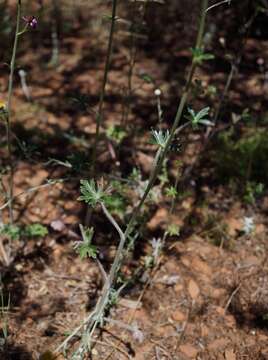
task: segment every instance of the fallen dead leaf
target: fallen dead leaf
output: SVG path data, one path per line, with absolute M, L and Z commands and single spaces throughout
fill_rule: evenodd
M 190 358 L 193 359 L 197 356 L 198 352 L 198 349 L 197 348 L 190 344 L 183 344 L 185 345 L 181 345 L 179 348 L 181 352 Z
M 182 256 L 181 259 L 181 263 L 182 261 L 183 265 L 189 268 L 191 266 L 191 262 L 188 256 Z
M 263 224 L 256 224 L 255 228 L 255 232 L 254 230 L 255 234 L 256 234 L 258 235 L 264 233 L 266 229 L 265 225 Z
M 138 164 L 142 169 L 145 173 L 150 173 L 152 168 L 154 158 L 153 157 L 146 154 L 142 152 L 138 152 L 137 155 L 137 162 Z
M 150 231 L 153 231 L 157 229 L 157 228 L 163 224 L 167 223 L 168 217 L 168 213 L 166 209 L 164 208 L 160 208 L 155 214 L 152 218 L 147 225 L 147 226 Z
M 235 317 L 232 315 L 228 315 L 226 316 L 225 317 L 225 322 L 228 327 L 233 328 L 235 327 L 236 323 Z
M 118 304 L 124 307 L 131 309 L 140 309 L 142 307 L 142 303 L 139 301 L 133 300 L 122 298 L 120 299 Z
M 218 314 L 222 316 L 226 315 L 225 314 L 225 309 L 223 307 L 217 306 L 215 309 Z
M 228 360 L 236 360 L 236 356 L 233 349 L 229 349 L 225 351 L 225 359 Z
M 239 219 L 237 219 L 232 217 L 228 219 L 227 218 L 226 222 L 228 226 L 228 232 L 230 236 L 236 236 L 237 232 L 242 230 L 243 226 L 243 222 Z
M 229 340 L 226 338 L 220 338 L 215 340 L 210 343 L 209 342 L 208 349 L 211 350 L 217 350 L 217 351 L 222 348 L 223 348 L 227 345 Z
M 217 299 L 224 298 L 222 297 L 226 294 L 226 290 L 221 288 L 215 288 L 217 289 L 213 289 L 210 295 L 212 298 Z
M 204 337 L 208 336 L 209 334 L 209 329 L 205 324 L 201 324 L 201 336 Z
M 27 181 L 29 185 L 35 187 L 33 186 L 37 186 L 41 184 L 42 184 L 43 181 L 47 179 L 49 174 L 46 170 L 42 169 L 37 169 L 34 175 L 34 176 L 29 177 L 27 180 Z
M 259 334 L 258 339 L 260 341 L 266 341 L 268 344 L 268 336 L 263 334 Z
M 177 311 L 174 311 L 172 315 L 172 319 L 175 321 L 181 322 L 185 321 L 186 317 L 184 313 L 183 313 L 179 310 L 175 310 Z
M 184 288 L 182 284 L 177 284 L 174 286 L 174 290 L 176 293 L 180 293 Z
M 187 199 L 183 201 L 181 205 L 184 210 L 190 210 L 194 202 L 194 198 L 192 197 L 191 197 L 187 198 Z
M 212 274 L 212 270 L 211 269 L 207 264 L 207 263 L 200 259 L 201 258 L 195 257 L 194 257 L 191 264 L 194 269 L 195 270 L 209 276 L 210 275 Z
M 195 300 L 197 299 L 200 293 L 200 290 L 197 284 L 194 280 L 191 279 L 188 284 L 188 291 L 192 299 Z

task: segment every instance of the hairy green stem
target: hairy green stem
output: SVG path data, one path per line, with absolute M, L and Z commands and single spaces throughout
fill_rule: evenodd
M 169 137 L 164 148 L 162 149 L 155 167 L 153 168 L 148 184 L 142 197 L 139 203 L 134 210 L 130 220 L 128 224 L 124 233 L 125 238 L 125 242 L 132 231 L 137 218 L 140 211 L 149 193 L 153 186 L 169 150 L 179 124 L 182 117 L 183 110 L 186 103 L 197 64 L 195 63 L 193 58 L 192 62 L 187 80 L 177 111 L 170 133 Z M 201 17 L 199 29 L 196 44 L 196 48 L 200 48 L 202 43 L 203 36 L 206 16 L 206 9 L 208 4 L 208 0 L 203 0 L 201 10 Z M 117 256 L 122 256 L 122 253 Z
M 105 283 L 102 294 L 93 313 L 88 318 L 88 322 L 86 328 L 87 330 L 85 336 L 90 343 L 90 339 L 103 316 L 109 297 L 110 291 L 119 268 L 121 264 L 123 251 L 126 241 L 133 229 L 140 211 L 149 194 L 162 167 L 164 160 L 168 153 L 171 144 L 177 132 L 184 108 L 189 94 L 192 81 L 195 71 L 197 65 L 193 58 L 185 86 L 170 133 L 169 137 L 164 148 L 160 148 L 157 153 L 155 159 L 154 166 L 152 170 L 148 184 L 140 201 L 133 211 L 131 218 L 124 232 L 120 228 L 116 222 L 103 204 L 101 204 L 104 213 L 110 222 L 111 222 L 118 232 L 120 237 L 120 242 L 107 280 Z M 196 48 L 200 48 L 202 43 L 208 0 L 202 0 L 201 19 L 196 44 Z M 71 337 L 68 337 L 68 341 L 81 329 L 83 325 L 81 325 L 73 332 Z M 62 345 L 59 346 L 57 350 L 61 349 Z M 64 343 L 66 346 L 67 342 L 66 339 Z
M 98 325 L 102 322 L 103 318 L 104 312 L 109 301 L 110 291 L 116 275 L 118 269 L 120 265 L 120 256 L 119 256 L 122 252 L 125 242 L 125 235 L 116 221 L 102 202 L 101 204 L 102 210 L 109 221 L 114 227 L 117 231 L 120 238 L 120 242 L 117 251 L 116 256 L 113 262 L 111 269 L 103 287 L 102 294 L 97 303 L 96 307 L 94 311 L 91 315 L 90 319 L 86 325 L 81 344 L 78 350 L 80 354 L 90 349 L 92 337 Z
M 10 64 L 10 70 L 8 88 L 7 108 L 6 129 L 6 133 L 8 152 L 8 156 L 10 169 L 9 184 L 8 194 L 9 202 L 9 215 L 10 223 L 13 223 L 13 204 L 14 170 L 12 160 L 12 155 L 11 132 L 11 102 L 13 91 L 14 74 L 17 49 L 18 43 L 19 31 L 21 12 L 21 1 L 19 0 L 17 3 L 17 13 L 16 26 L 14 43 L 13 47 L 12 56 Z
M 162 168 L 163 162 L 170 148 L 172 142 L 177 131 L 179 123 L 181 119 L 184 107 L 186 103 L 189 93 L 192 81 L 197 64 L 193 60 L 191 66 L 185 87 L 179 104 L 174 122 L 171 129 L 169 137 L 164 148 L 157 152 L 156 158 L 155 165 L 150 176 L 149 182 L 139 203 L 134 210 L 129 222 L 123 235 L 120 236 L 121 240 L 117 250 L 116 254 L 110 273 L 112 277 L 109 276 L 110 284 L 111 285 L 115 277 L 117 269 L 120 265 L 122 255 L 126 240 L 132 232 L 134 225 L 137 219 L 139 213 L 149 193 L 153 186 L 161 168 Z M 196 47 L 200 47 L 202 42 L 203 36 L 206 13 L 205 11 L 207 6 L 208 0 L 203 0 L 202 4 L 200 28 L 199 29 Z
M 208 4 L 208 0 L 203 0 L 201 6 L 201 16 L 200 20 L 198 33 L 196 43 L 196 48 L 199 49 L 200 49 L 202 45 L 204 32 L 205 26 L 206 16 Z

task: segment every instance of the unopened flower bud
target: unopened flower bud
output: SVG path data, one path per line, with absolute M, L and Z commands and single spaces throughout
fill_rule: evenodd
M 27 26 L 29 26 L 34 29 L 37 27 L 37 22 L 38 24 L 36 17 L 32 16 L 28 16 L 30 17 L 23 17 L 22 19 L 26 22 Z
M 157 90 L 156 88 L 154 92 L 155 96 L 160 96 L 162 92 L 161 91 L 158 87 Z

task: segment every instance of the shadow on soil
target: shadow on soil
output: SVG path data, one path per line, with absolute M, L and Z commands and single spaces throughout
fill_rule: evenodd
M 0 350 L 0 358 L 4 360 L 34 360 L 33 356 L 28 352 L 24 346 L 12 344 L 8 344 L 3 348 L 5 349 Z

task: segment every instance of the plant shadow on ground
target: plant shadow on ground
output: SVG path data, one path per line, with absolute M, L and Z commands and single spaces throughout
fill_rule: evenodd
M 26 346 L 19 345 L 13 344 L 15 343 L 12 343 L 5 345 L 3 350 L 1 351 L 0 349 L 0 358 L 4 360 L 34 360 L 34 359 L 31 353 L 28 351 L 27 350 Z
M 33 271 L 42 271 L 44 268 L 44 263 L 49 264 L 49 248 L 44 244 L 40 245 L 34 245 L 33 249 L 26 256 L 24 253 L 24 248 L 20 249 L 17 254 L 10 266 L 1 268 L 1 279 L 3 286 L 3 292 L 7 303 L 7 297 L 11 295 L 11 300 L 12 306 L 18 307 L 24 301 L 27 296 L 28 289 L 26 284 L 22 278 L 22 273 L 15 268 L 18 263 L 30 264 Z
M 13 264 L 8 268 L 2 268 L 1 271 L 2 277 L 1 281 L 2 281 L 4 299 L 4 303 L 8 304 L 8 298 L 10 297 L 11 302 L 12 306 L 19 306 L 24 299 L 26 298 L 27 294 L 27 286 L 23 281 L 21 275 L 18 271 L 14 269 L 14 265 Z
M 230 313 L 235 317 L 237 325 L 241 328 L 249 329 L 256 328 L 261 329 L 268 333 L 268 321 L 262 316 L 257 316 L 251 319 L 249 319 L 248 314 L 246 314 L 242 311 L 237 310 L 239 309 L 235 309 L 231 306 L 229 310 Z
M 267 306 L 261 307 L 257 304 L 253 304 L 250 308 L 246 310 L 244 309 L 242 304 L 235 304 L 231 303 L 229 310 L 230 314 L 231 314 L 235 317 L 238 328 L 239 327 L 242 329 L 260 329 L 264 331 L 268 334 L 268 321 L 266 317 Z M 236 289 L 232 289 L 231 295 Z M 249 304 L 250 303 L 250 299 L 248 299 Z

